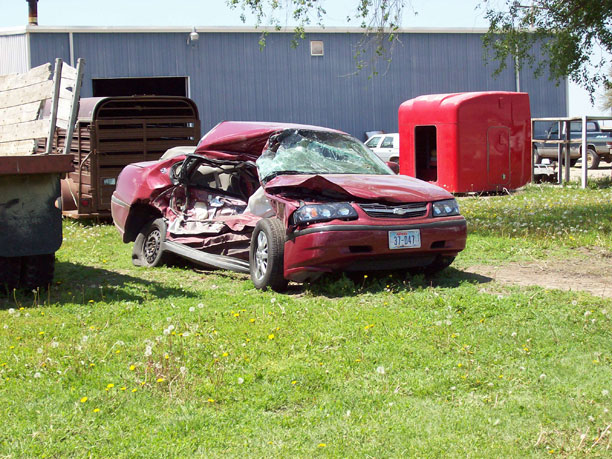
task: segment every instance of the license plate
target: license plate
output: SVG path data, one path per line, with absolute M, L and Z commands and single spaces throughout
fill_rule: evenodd
M 388 231 L 389 247 L 390 249 L 421 248 L 420 230 L 406 230 L 402 231 Z

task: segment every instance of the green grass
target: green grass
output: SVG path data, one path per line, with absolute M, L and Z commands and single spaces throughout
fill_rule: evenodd
M 41 457 L 90 456 L 100 457 L 323 456 L 347 457 L 456 456 L 484 457 L 609 455 L 610 433 L 600 436 L 612 420 L 612 354 L 612 302 L 582 293 L 481 284 L 479 277 L 451 268 L 433 279 L 372 274 L 356 283 L 345 277 L 332 277 L 312 285 L 294 286 L 285 294 L 256 291 L 247 276 L 223 272 L 199 272 L 190 268 L 166 267 L 150 270 L 131 266 L 131 246 L 122 244 L 113 226 L 65 222 L 63 248 L 57 253 L 56 282 L 48 292 L 18 294 L 0 300 L 0 457 Z M 604 185 L 584 191 L 574 187 L 531 187 L 510 196 L 460 199 L 471 230 L 467 249 L 457 260 L 457 267 L 533 257 L 564 257 L 578 247 L 612 249 L 610 189 Z

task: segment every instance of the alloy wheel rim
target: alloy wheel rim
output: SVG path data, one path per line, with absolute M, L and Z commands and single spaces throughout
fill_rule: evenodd
M 158 229 L 154 229 L 148 236 L 145 242 L 144 247 L 144 256 L 147 262 L 150 264 L 154 262 L 160 249 L 161 241 L 161 234 Z
M 255 276 L 257 280 L 261 280 L 265 275 L 267 271 L 268 261 L 268 242 L 266 234 L 263 231 L 258 234 L 257 238 L 257 242 L 255 256 Z

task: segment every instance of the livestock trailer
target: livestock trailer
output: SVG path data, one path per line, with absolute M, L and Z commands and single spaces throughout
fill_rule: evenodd
M 500 92 L 468 92 L 466 93 L 425 95 L 404 102 L 399 109 L 400 157 L 400 173 L 435 183 L 451 192 L 457 193 L 498 191 L 516 189 L 531 181 L 531 119 L 528 93 Z
M 197 107 L 190 98 L 175 96 L 130 96 L 123 97 L 82 98 L 70 150 L 75 170 L 62 181 L 62 207 L 64 215 L 75 218 L 101 218 L 110 217 L 110 201 L 119 173 L 129 163 L 156 160 L 168 149 L 177 146 L 195 146 L 200 139 L 200 123 Z M 57 129 L 53 148 L 62 151 L 65 143 L 65 130 Z

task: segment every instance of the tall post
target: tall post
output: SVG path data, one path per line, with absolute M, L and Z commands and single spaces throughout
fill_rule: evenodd
M 71 146 L 74 129 L 77 121 L 79 107 L 80 93 L 85 63 L 84 59 L 80 58 L 79 57 L 77 67 L 77 74 L 72 97 L 71 108 L 65 140 L 64 150 L 63 154 L 67 154 L 71 152 Z
M 63 61 L 58 57 L 55 62 L 55 67 L 53 81 L 53 93 L 51 101 L 51 106 L 49 130 L 45 154 L 50 154 L 52 151 L 54 134 L 56 126 L 57 114 L 61 83 L 61 74 Z
M 567 184 L 570 180 L 570 169 L 571 165 L 570 150 L 570 138 L 571 122 L 566 120 L 565 125 L 565 142 L 564 146 L 565 150 L 564 149 L 565 167 L 565 181 Z
M 563 173 L 562 149 L 562 145 L 560 141 L 562 137 L 561 138 L 562 125 L 563 125 L 561 121 L 559 121 L 557 126 L 558 130 L 557 137 L 558 142 L 557 145 L 557 163 L 558 167 L 557 176 L 557 183 L 561 185 L 563 177 L 562 171 Z
M 583 114 L 582 119 L 582 137 L 581 141 L 582 159 L 582 189 L 586 188 L 587 182 L 587 116 Z

